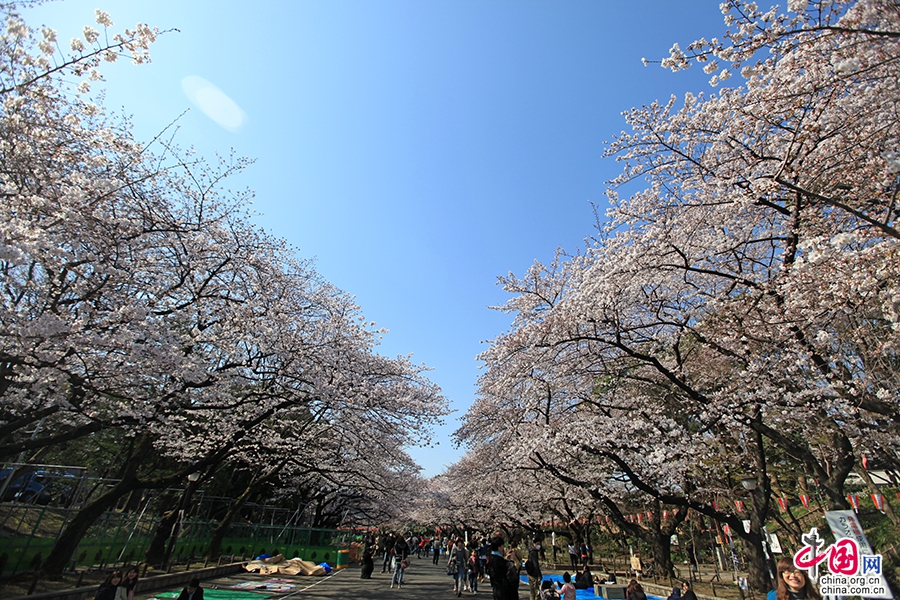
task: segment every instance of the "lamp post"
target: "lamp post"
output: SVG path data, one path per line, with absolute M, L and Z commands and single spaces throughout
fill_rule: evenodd
M 186 508 L 193 490 L 193 486 L 199 479 L 201 475 L 197 472 L 192 472 L 187 475 L 188 484 L 183 494 L 177 518 L 173 526 L 168 545 L 165 558 L 165 564 L 168 571 L 171 567 L 171 561 L 175 546 L 179 535 Z
M 767 571 L 770 578 L 770 582 L 775 582 L 775 576 L 772 568 L 773 560 L 769 548 L 767 531 L 760 517 L 758 507 L 756 502 L 755 493 L 758 487 L 758 482 L 756 477 L 747 475 L 741 478 L 741 484 L 743 488 L 749 492 L 753 512 L 752 517 L 751 524 L 755 521 L 759 528 L 762 547 L 764 552 Z

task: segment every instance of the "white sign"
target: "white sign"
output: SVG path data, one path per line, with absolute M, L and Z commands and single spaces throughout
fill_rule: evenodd
M 842 593 L 837 589 L 833 591 L 829 588 L 833 584 L 839 588 L 848 584 L 852 585 L 857 579 L 864 579 L 860 577 L 850 577 L 838 575 L 824 576 L 820 581 L 820 594 L 825 595 L 856 595 L 868 598 L 893 599 L 893 596 L 881 570 L 881 555 L 875 555 L 873 550 L 867 539 L 854 511 L 849 510 L 825 511 L 825 517 L 837 541 L 845 539 L 853 540 L 858 546 L 863 563 L 861 570 L 861 575 L 866 575 L 865 567 L 866 559 L 877 559 L 878 568 L 876 573 L 871 571 L 865 578 L 865 587 L 857 590 L 846 590 Z
M 782 554 L 783 552 L 782 548 L 776 534 L 772 533 L 773 534 L 768 534 L 768 542 L 770 550 L 774 554 Z

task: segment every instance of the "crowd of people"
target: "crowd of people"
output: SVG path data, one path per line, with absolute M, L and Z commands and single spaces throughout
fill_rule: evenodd
M 381 573 L 392 573 L 391 587 L 402 587 L 404 571 L 410 566 L 410 557 L 425 558 L 431 557 L 434 565 L 440 564 L 442 557 L 447 568 L 448 575 L 452 576 L 454 582 L 453 591 L 460 597 L 465 590 L 477 594 L 478 582 L 484 580 L 489 551 L 487 543 L 472 542 L 468 543 L 463 539 L 455 536 L 449 538 L 408 536 L 390 533 L 386 533 L 378 537 L 369 534 L 364 541 L 361 578 L 371 578 L 376 556 L 381 560 Z
M 479 582 L 489 581 L 493 600 L 518 600 L 522 571 L 527 575 L 529 600 L 575 600 L 577 589 L 589 589 L 597 585 L 617 585 L 615 573 L 607 573 L 604 578 L 593 575 L 587 561 L 583 561 L 582 568 L 573 579 L 569 572 L 563 573 L 561 585 L 543 577 L 541 566 L 543 556 L 542 539 L 534 537 L 523 562 L 514 548 L 507 548 L 503 537 L 466 540 L 457 536 L 448 538 L 408 536 L 387 533 L 377 538 L 371 534 L 366 537 L 361 561 L 361 578 L 370 579 L 375 567 L 375 557 L 379 553 L 382 566 L 381 573 L 391 573 L 391 588 L 403 588 L 405 570 L 410 567 L 410 557 L 432 558 L 433 564 L 440 564 L 442 559 L 453 582 L 453 593 L 459 597 L 465 592 L 477 595 Z M 806 574 L 795 567 L 790 557 L 784 557 L 778 563 L 775 589 L 769 593 L 767 600 L 823 600 Z M 139 577 L 137 567 L 112 571 L 96 592 L 95 600 L 133 600 Z M 673 589 L 667 600 L 698 600 L 690 582 L 685 581 Z M 624 592 L 625 600 L 649 600 L 638 579 L 631 579 Z M 178 600 L 203 600 L 203 591 L 196 577 L 181 592 Z
M 522 574 L 527 575 L 530 600 L 573 600 L 576 589 L 591 589 L 597 583 L 615 583 L 615 575 L 609 574 L 604 580 L 593 575 L 589 566 L 589 548 L 585 545 L 580 546 L 582 568 L 573 578 L 567 571 L 563 576 L 563 583 L 555 586 L 550 579 L 543 579 L 541 567 L 544 557 L 541 539 L 535 538 L 527 553 L 527 557 L 524 561 L 513 547 L 507 548 L 503 537 L 465 539 L 459 536 L 422 538 L 414 535 L 407 537 L 397 534 L 386 533 L 378 537 L 369 534 L 364 541 L 361 578 L 371 578 L 376 558 L 381 559 L 382 573 L 391 573 L 391 587 L 402 587 L 404 574 L 411 556 L 432 559 L 433 564 L 444 564 L 453 582 L 452 591 L 457 597 L 467 593 L 478 594 L 479 583 L 489 582 L 492 595 L 496 600 L 518 599 Z
M 392 572 L 392 587 L 402 585 L 404 571 L 409 565 L 409 555 L 432 559 L 433 565 L 444 564 L 453 582 L 452 591 L 457 597 L 466 592 L 477 595 L 479 583 L 489 585 L 494 600 L 518 600 L 521 576 L 527 575 L 529 600 L 574 600 L 578 589 L 592 589 L 596 585 L 617 585 L 616 573 L 607 573 L 602 577 L 591 572 L 592 552 L 588 545 L 571 543 L 567 548 L 574 573 L 563 572 L 561 584 L 543 576 L 541 565 L 545 560 L 543 541 L 540 537 L 534 538 L 529 546 L 526 557 L 522 556 L 513 548 L 507 548 L 503 537 L 464 539 L 460 537 L 425 537 L 385 534 L 380 537 L 368 536 L 365 543 L 363 578 L 371 577 L 371 570 L 366 572 L 365 563 L 374 564 L 373 557 L 379 553 L 382 561 L 382 573 Z M 822 600 L 809 579 L 794 567 L 789 557 L 779 562 L 776 589 L 771 592 L 766 600 Z M 639 579 L 632 579 L 624 589 L 625 600 L 649 600 Z M 686 581 L 673 589 L 667 600 L 698 600 L 690 582 Z M 554 560 L 559 549 L 552 545 Z

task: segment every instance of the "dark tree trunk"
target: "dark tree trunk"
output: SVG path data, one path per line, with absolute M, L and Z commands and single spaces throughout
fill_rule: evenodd
M 227 532 L 234 518 L 257 487 L 251 483 L 237 499 L 236 499 L 217 526 L 213 533 L 206 555 L 206 559 L 217 559 L 221 551 L 221 547 Z
M 758 536 L 751 535 L 744 538 L 747 559 L 748 583 L 751 589 L 762 594 L 768 593 L 773 587 L 769 574 L 766 556 L 762 543 L 762 539 Z
M 178 504 L 174 504 L 172 508 L 163 514 L 155 529 L 149 545 L 144 557 L 144 562 L 149 565 L 161 565 L 165 559 L 166 547 L 166 543 L 171 535 L 178 515 Z M 167 495 L 167 504 L 171 505 L 174 500 L 171 495 Z
M 656 531 L 647 536 L 647 540 L 650 544 L 653 558 L 657 571 L 657 575 L 669 578 L 674 577 L 673 563 L 671 557 L 671 551 L 670 536 L 658 531 Z
M 222 543 L 233 519 L 239 512 L 242 507 L 253 494 L 259 489 L 261 485 L 273 479 L 283 468 L 287 461 L 283 461 L 256 477 L 252 478 L 243 492 L 234 502 L 229 509 L 214 531 L 206 554 L 206 558 L 211 559 L 217 559 L 221 551 Z
M 829 471 L 822 469 L 817 481 L 825 494 L 829 510 L 845 510 L 850 508 L 850 504 L 844 494 L 844 484 L 848 475 L 852 470 L 855 463 L 855 457 L 852 445 L 849 439 L 842 431 L 834 429 L 832 434 L 833 448 L 837 452 L 837 457 L 833 462 Z
M 136 476 L 138 469 L 149 453 L 152 447 L 150 436 L 144 435 L 135 441 L 128 458 L 122 468 L 120 481 L 112 488 L 84 506 L 67 525 L 60 535 L 40 569 L 43 576 L 47 578 L 56 578 L 60 577 L 85 534 L 102 514 L 113 507 L 125 495 L 143 486 Z
M 83 507 L 69 523 L 60 535 L 41 567 L 41 573 L 46 578 L 59 578 L 62 574 L 82 539 L 89 529 L 103 513 L 112 508 L 122 496 L 137 488 L 140 483 L 133 477 L 122 480 L 111 489 Z
M 674 567 L 671 556 L 671 537 L 678 527 L 687 517 L 687 510 L 682 511 L 663 521 L 662 516 L 662 503 L 657 499 L 653 499 L 653 511 L 648 523 L 650 529 L 644 530 L 642 537 L 651 547 L 651 551 L 658 575 L 668 578 L 674 578 Z

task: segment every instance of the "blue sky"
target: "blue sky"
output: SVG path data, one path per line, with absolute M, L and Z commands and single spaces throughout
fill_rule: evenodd
M 314 257 L 322 275 L 355 297 L 369 319 L 390 330 L 379 350 L 385 355 L 413 354 L 413 361 L 433 367 L 430 375 L 458 410 L 437 433 L 437 447 L 410 449 L 429 477 L 461 456 L 448 439 L 473 399 L 479 370 L 475 356 L 509 325 L 509 316 L 487 309 L 506 300 L 495 279 L 510 271 L 520 274 L 536 260 L 551 261 L 557 246 L 576 252 L 593 230 L 592 202 L 605 206 L 605 182 L 620 172 L 614 160 L 602 158 L 604 144 L 625 128 L 622 111 L 687 91 L 708 91 L 707 78 L 699 69 L 676 75 L 640 60 L 663 58 L 674 41 L 684 47 L 695 38 L 720 36 L 725 31 L 717 0 L 472 1 L 456 0 L 375 1 L 71 0 L 48 3 L 24 12 L 28 23 L 56 28 L 63 43 L 93 21 L 95 7 L 108 11 L 117 29 L 140 22 L 178 31 L 163 35 L 151 49 L 152 65 L 116 64 L 105 68 L 108 107 L 133 115 L 136 136 L 147 141 L 183 113 L 176 140 L 209 158 L 232 151 L 257 161 L 230 186 L 254 189 L 258 223 L 297 247 L 299 256 Z M 219 125 L 194 105 L 181 83 L 189 76 L 209 81 L 236 104 L 247 118 L 238 128 Z

